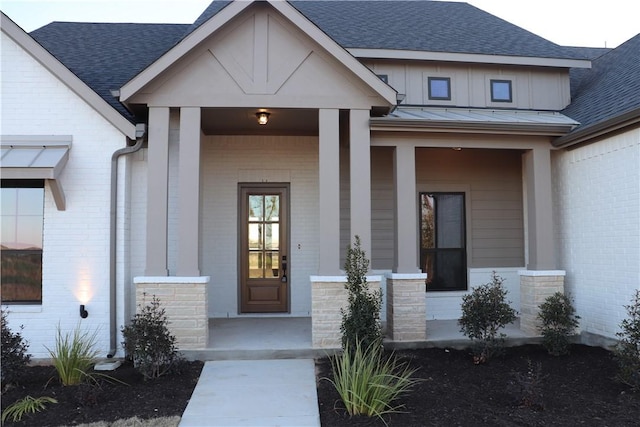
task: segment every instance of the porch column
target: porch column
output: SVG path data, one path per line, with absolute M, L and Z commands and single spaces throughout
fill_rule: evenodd
M 201 123 L 201 111 L 199 107 L 182 107 L 180 111 L 179 158 L 179 226 L 177 276 L 188 277 L 195 277 L 200 276 L 199 263 L 199 240 L 200 186 L 200 145 Z
M 167 261 L 167 227 L 168 179 L 169 137 L 169 107 L 149 107 L 149 114 L 148 172 L 147 211 L 146 260 L 145 276 L 168 276 Z
M 339 222 L 340 212 L 340 196 L 339 191 L 340 187 L 339 166 L 339 109 L 319 109 L 319 215 L 320 219 L 319 252 L 319 269 L 318 274 L 324 276 L 339 275 L 340 233 L 340 226 Z
M 355 235 L 360 237 L 362 249 L 366 252 L 367 257 L 371 259 L 371 198 L 370 141 L 369 110 L 350 110 L 350 210 L 351 214 L 350 223 L 350 238 L 352 242 Z
M 554 270 L 556 266 L 555 248 L 553 239 L 554 233 L 552 210 L 552 198 L 550 148 L 546 147 L 537 147 L 524 153 L 524 160 L 527 198 L 528 260 L 527 270 Z
M 415 146 L 397 145 L 394 152 L 394 183 L 396 216 L 394 223 L 395 235 L 394 272 L 399 273 L 419 273 L 418 246 L 417 199 L 416 189 Z

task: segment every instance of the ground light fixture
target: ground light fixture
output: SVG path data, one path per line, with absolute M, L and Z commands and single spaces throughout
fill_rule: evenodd
M 258 122 L 259 125 L 265 125 L 267 124 L 269 119 L 270 113 L 265 111 L 260 111 L 256 113 L 256 115 Z
M 81 319 L 82 318 L 87 318 L 88 316 L 88 312 L 86 309 L 84 304 L 81 304 L 80 307 L 79 311 Z

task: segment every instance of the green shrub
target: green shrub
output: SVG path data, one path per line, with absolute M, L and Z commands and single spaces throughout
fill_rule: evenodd
M 637 289 L 630 305 L 626 306 L 627 311 L 629 318 L 623 320 L 620 325 L 621 332 L 615 333 L 620 339 L 614 349 L 614 353 L 618 363 L 619 369 L 617 377 L 620 381 L 628 385 L 635 391 L 640 391 L 640 290 Z
M 62 384 L 66 386 L 78 385 L 93 377 L 90 372 L 96 360 L 98 353 L 95 349 L 98 331 L 90 332 L 86 331 L 82 332 L 79 324 L 72 333 L 63 334 L 58 324 L 55 345 L 53 350 L 46 347 L 52 359 L 54 367 Z
M 27 396 L 22 399 L 13 403 L 2 412 L 1 419 L 3 424 L 9 418 L 14 422 L 20 422 L 24 414 L 40 412 L 45 408 L 45 404 L 50 403 L 59 403 L 56 399 L 46 396 L 35 398 Z
M 569 297 L 560 292 L 557 292 L 545 299 L 544 303 L 539 306 L 540 310 L 538 316 L 542 323 L 540 328 L 543 338 L 542 344 L 550 354 L 556 356 L 569 354 L 570 342 L 569 338 L 574 335 L 575 331 L 579 324 L 580 317 L 575 314 L 575 310 Z
M 418 381 L 412 377 L 416 369 L 410 369 L 407 363 L 401 362 L 394 356 L 385 358 L 382 346 L 375 344 L 367 348 L 362 347 L 360 343 L 356 343 L 354 347 L 347 346 L 341 355 L 334 356 L 331 360 L 333 375 L 333 380 L 329 379 L 339 393 L 349 415 L 355 415 L 376 416 L 381 418 L 385 414 L 399 411 L 404 405 L 395 403 L 402 395 L 410 391 Z
M 359 345 L 365 348 L 382 344 L 382 333 L 380 319 L 380 312 L 382 301 L 381 289 L 373 290 L 368 289 L 366 275 L 369 265 L 369 261 L 361 247 L 360 237 L 356 235 L 354 247 L 348 246 L 345 267 L 347 278 L 346 288 L 348 292 L 348 306 L 346 310 L 341 309 L 342 317 L 341 329 L 342 337 L 342 349 L 349 347 L 354 348 Z
M 160 308 L 160 302 L 154 295 L 150 303 L 141 307 L 139 311 L 134 317 L 129 325 L 122 328 L 122 332 L 124 339 L 123 345 L 126 353 L 133 361 L 135 369 L 142 374 L 145 380 L 158 378 L 172 370 L 181 360 L 175 344 L 176 339 L 170 332 L 168 328 L 168 321 L 164 308 Z
M 504 348 L 504 339 L 506 335 L 502 333 L 498 334 L 499 329 L 516 320 L 516 311 L 512 309 L 506 299 L 507 292 L 502 286 L 504 279 L 493 272 L 491 282 L 477 287 L 469 294 L 462 296 L 462 316 L 458 322 L 461 327 L 461 332 L 473 341 L 472 348 L 475 364 L 483 363 L 502 352 Z
M 8 313 L 3 310 L 1 312 L 1 351 L 0 376 L 4 387 L 17 381 L 25 366 L 29 363 L 31 356 L 27 354 L 28 344 L 24 339 L 19 332 L 14 333 L 9 328 L 6 316 Z

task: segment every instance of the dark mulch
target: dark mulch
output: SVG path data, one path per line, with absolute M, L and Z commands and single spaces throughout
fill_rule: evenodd
M 25 415 L 19 423 L 6 422 L 5 426 L 49 426 L 72 425 L 101 421 L 113 421 L 123 418 L 137 417 L 144 419 L 182 415 L 190 398 L 203 366 L 203 362 L 185 362 L 176 373 L 145 382 L 140 374 L 135 371 L 130 363 L 126 363 L 114 371 L 105 373 L 127 384 L 99 380 L 100 385 L 60 386 L 55 371 L 51 366 L 34 366 L 26 368 L 19 385 L 11 388 L 2 394 L 2 409 L 14 402 L 28 395 L 33 397 L 48 396 L 58 400 L 58 404 L 49 404 L 44 411 L 31 415 Z
M 572 426 L 640 426 L 640 394 L 630 393 L 629 388 L 615 381 L 617 366 L 610 352 L 600 348 L 579 345 L 573 346 L 569 356 L 555 357 L 549 355 L 540 346 L 529 345 L 508 349 L 505 355 L 482 365 L 473 365 L 471 356 L 465 351 L 438 349 L 426 349 L 398 352 L 397 354 L 419 370 L 416 375 L 424 380 L 410 394 L 401 399 L 405 413 L 392 414 L 384 418 L 388 426 Z M 318 394 L 322 425 L 331 427 L 350 426 L 385 426 L 379 418 L 350 417 L 346 414 L 332 385 L 326 380 L 319 380 Z M 529 359 L 535 368 L 541 362 L 542 385 L 540 394 L 530 396 L 529 405 L 523 405 L 522 394 L 518 388 L 514 373 L 526 374 Z M 330 362 L 323 358 L 317 365 L 320 377 L 330 376 Z

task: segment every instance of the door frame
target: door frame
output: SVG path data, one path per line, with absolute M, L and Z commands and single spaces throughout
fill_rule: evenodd
M 290 217 L 291 194 L 290 193 L 290 183 L 286 182 L 242 182 L 238 184 L 237 196 L 238 202 L 237 249 L 237 311 L 239 315 L 264 314 L 282 314 L 291 312 L 291 278 L 290 243 L 291 239 L 290 226 L 291 222 Z M 280 311 L 243 311 L 243 282 L 245 279 L 243 249 L 244 246 L 243 241 L 246 235 L 244 228 L 246 224 L 246 219 L 243 215 L 245 201 L 243 196 L 248 192 L 259 194 L 267 194 L 275 192 L 280 192 L 284 194 L 284 203 L 281 201 L 280 209 L 285 219 L 280 221 L 280 226 L 285 235 L 285 239 L 281 239 L 280 244 L 280 257 L 287 256 L 287 267 L 286 272 L 287 280 L 284 295 L 286 299 L 284 310 Z

